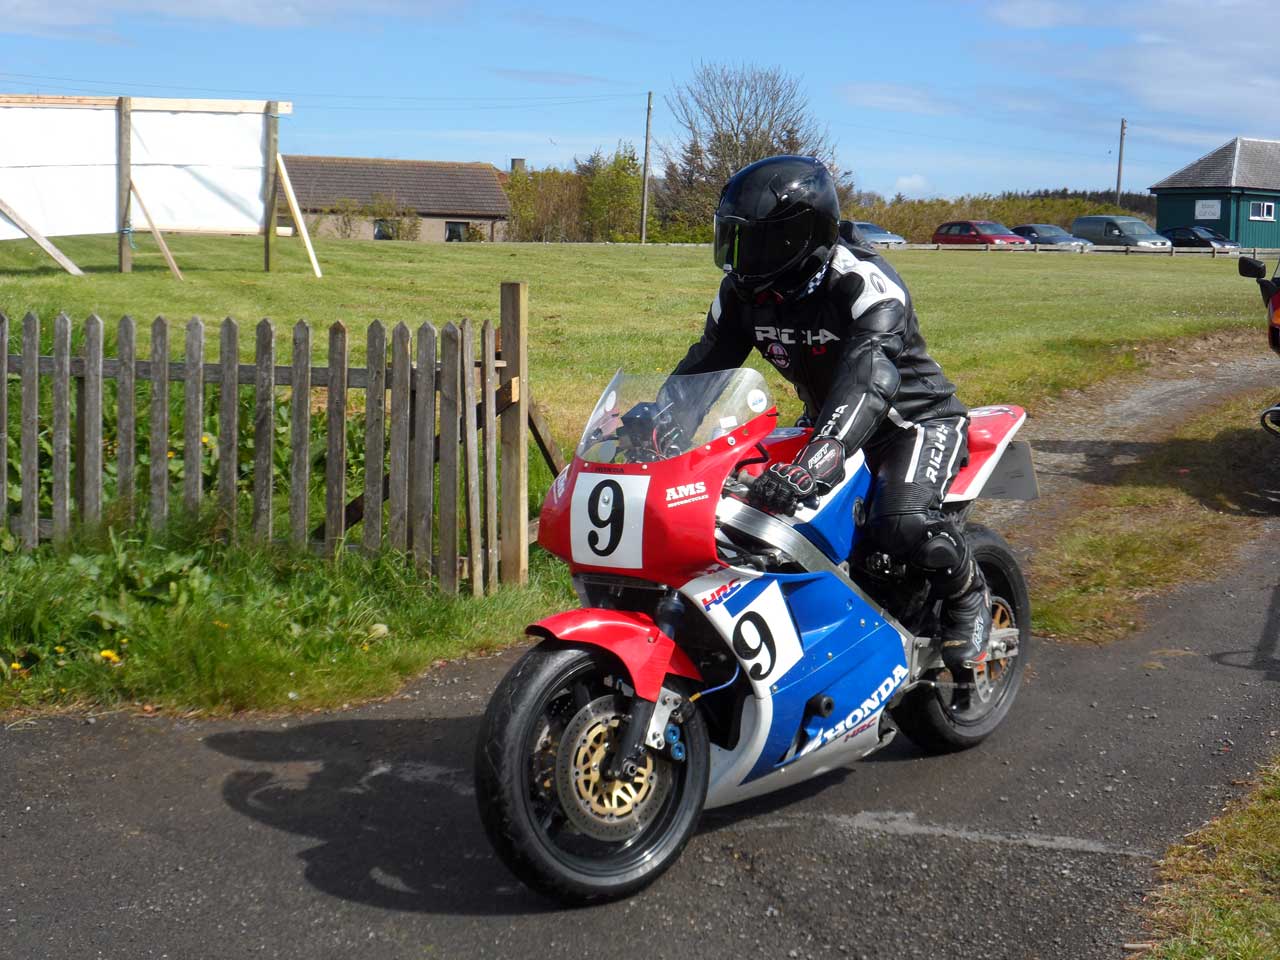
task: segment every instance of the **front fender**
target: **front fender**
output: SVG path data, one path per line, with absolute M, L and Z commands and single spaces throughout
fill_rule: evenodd
M 554 615 L 529 626 L 525 631 L 530 635 L 575 644 L 597 646 L 612 653 L 622 661 L 638 697 L 656 702 L 666 675 L 671 674 L 701 681 L 701 674 L 697 667 L 672 639 L 660 630 L 651 617 L 641 613 L 597 608 L 583 608 Z

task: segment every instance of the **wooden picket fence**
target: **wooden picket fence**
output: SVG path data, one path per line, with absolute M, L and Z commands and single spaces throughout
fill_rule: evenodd
M 527 386 L 527 290 L 524 283 L 502 284 L 500 329 L 487 319 L 481 327 L 479 359 L 470 320 L 437 328 L 424 322 L 414 334 L 401 322 L 391 331 L 389 365 L 387 331 L 379 321 L 367 327 L 367 367 L 348 367 L 348 329 L 339 321 L 328 327 L 328 365 L 312 367 L 312 328 L 301 320 L 293 327 L 291 364 L 276 365 L 274 325 L 266 318 L 255 326 L 255 363 L 239 363 L 240 326 L 229 317 L 219 325 L 219 363 L 205 363 L 206 328 L 198 317 L 185 324 L 185 361 L 170 360 L 170 322 L 159 316 L 151 325 L 150 360 L 136 357 L 136 324 L 128 315 L 119 322 L 117 358 L 103 357 L 103 321 L 95 315 L 85 322 L 82 355 L 71 356 L 71 318 L 61 313 L 53 322 L 53 356 L 40 355 L 40 319 L 29 313 L 21 323 L 21 354 L 0 351 L 0 517 L 28 551 L 44 539 L 64 541 L 75 521 L 98 526 L 108 514 L 132 524 L 139 508 L 136 459 L 138 382 L 151 382 L 146 513 L 152 529 L 163 528 L 170 514 L 170 384 L 184 383 L 183 468 L 180 500 L 185 511 L 199 511 L 211 493 L 226 536 L 234 536 L 239 512 L 239 393 L 251 387 L 254 399 L 250 530 L 256 541 L 272 540 L 274 499 L 282 481 L 273 470 L 277 403 L 289 404 L 288 542 L 332 554 L 347 541 L 348 528 L 363 522 L 359 546 L 371 552 L 386 548 L 407 553 L 426 577 L 435 574 L 443 591 L 457 593 L 463 580 L 477 597 L 503 583 L 525 583 L 528 569 L 527 445 L 530 404 Z M 309 508 L 311 483 L 310 428 L 314 391 L 325 390 L 324 522 L 313 529 Z M 104 511 L 103 382 L 118 381 L 116 454 L 118 511 Z M 364 490 L 347 500 L 348 430 L 347 393 L 364 390 Z M 40 390 L 42 377 L 51 378 L 52 517 L 39 516 Z M 20 378 L 20 510 L 8 517 L 8 408 L 10 375 Z M 203 489 L 205 404 L 216 385 L 218 470 L 210 492 Z M 0 345 L 9 343 L 9 320 L 0 313 Z M 388 502 L 385 538 L 382 504 Z M 282 401 L 278 388 L 291 388 Z

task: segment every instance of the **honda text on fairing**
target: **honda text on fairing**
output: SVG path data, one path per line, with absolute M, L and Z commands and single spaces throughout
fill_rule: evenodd
M 1263 301 L 1268 311 L 1268 338 L 1272 350 L 1280 355 L 1280 264 L 1278 264 L 1274 275 L 1268 279 L 1266 265 L 1257 259 L 1242 257 L 1238 265 L 1239 275 L 1257 280 Z M 1276 436 L 1280 436 L 1280 403 L 1276 403 L 1261 414 L 1261 422 L 1264 428 Z
M 965 532 L 992 593 L 994 627 L 988 657 L 959 682 L 947 672 L 940 654 L 940 604 L 918 573 L 858 546 L 875 480 L 858 451 L 839 485 L 801 505 L 793 516 L 765 512 L 748 504 L 751 486 L 771 463 L 789 463 L 813 436 L 810 428 L 781 428 L 762 374 L 746 368 L 674 377 L 616 375 L 594 408 L 572 462 L 553 482 L 540 515 L 539 544 L 569 564 L 582 606 L 535 623 L 528 632 L 539 640 L 503 679 L 486 710 L 477 746 L 477 795 L 485 830 L 503 861 L 527 886 L 560 900 L 577 903 L 625 896 L 652 882 L 679 856 L 705 808 L 729 804 L 811 778 L 878 750 L 900 730 L 927 751 L 941 752 L 975 746 L 1003 720 L 1014 701 L 1028 654 L 1030 613 L 1026 584 L 1014 554 L 996 533 L 970 523 Z M 1014 405 L 970 410 L 969 461 L 950 485 L 944 509 L 961 525 L 979 495 L 1029 499 L 1036 494 L 1029 445 L 1013 439 L 1026 414 Z M 673 395 L 685 405 L 678 422 L 672 415 Z

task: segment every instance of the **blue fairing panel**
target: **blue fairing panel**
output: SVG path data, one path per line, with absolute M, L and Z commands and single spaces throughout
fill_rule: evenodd
M 873 478 L 865 464 L 860 464 L 854 475 L 827 497 L 818 513 L 804 523 L 795 523 L 794 528 L 821 549 L 825 555 L 835 563 L 841 563 L 848 559 L 852 551 L 856 533 L 854 506 L 860 500 L 866 503 Z
M 745 783 L 791 761 L 824 733 L 821 724 L 834 725 L 856 713 L 869 699 L 879 701 L 887 680 L 893 680 L 889 687 L 895 690 L 907 673 L 902 641 L 896 629 L 881 618 L 876 610 L 836 577 L 828 573 L 771 575 L 757 582 L 776 580 L 784 593 L 801 639 L 805 655 L 777 681 L 772 698 L 772 722 L 766 745 Z M 806 705 L 818 693 L 832 696 L 836 708 L 830 718 L 806 718 Z

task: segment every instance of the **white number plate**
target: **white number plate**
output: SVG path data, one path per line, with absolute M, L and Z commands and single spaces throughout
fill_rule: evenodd
M 580 473 L 574 486 L 571 505 L 571 543 L 573 560 L 579 564 L 631 569 L 643 567 L 644 515 L 650 476 L 616 475 Z

